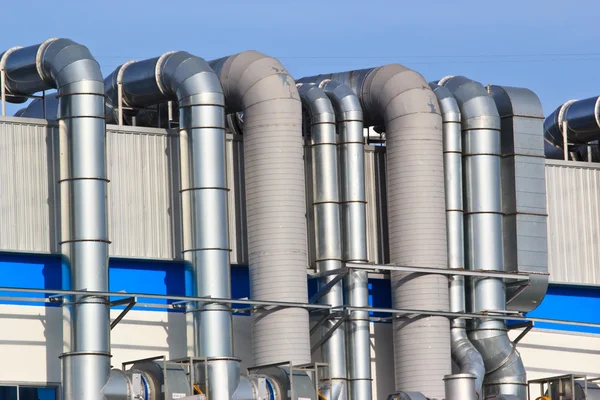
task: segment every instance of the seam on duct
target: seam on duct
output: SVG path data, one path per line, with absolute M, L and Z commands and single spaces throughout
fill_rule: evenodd
M 458 76 L 442 80 L 458 102 L 462 115 L 462 122 L 464 153 L 477 156 L 463 158 L 465 182 L 464 196 L 465 202 L 465 245 L 467 269 L 503 271 L 503 245 L 500 162 L 500 117 L 493 99 L 481 84 L 464 77 Z M 504 321 L 483 319 L 474 321 L 469 333 L 469 338 L 482 357 L 486 368 L 486 375 L 484 381 L 484 396 L 497 394 L 514 395 L 525 398 L 525 371 L 519 355 L 508 337 Z M 470 311 L 475 313 L 487 311 L 506 311 L 505 289 L 503 280 L 494 278 L 490 279 L 473 278 L 471 284 Z
M 442 122 L 437 98 L 421 75 L 398 64 L 392 64 L 372 69 L 320 75 L 301 79 L 301 82 L 320 82 L 324 79 L 330 79 L 349 84 L 359 96 L 367 125 L 385 125 L 387 144 L 388 190 L 388 212 L 391 262 L 400 265 L 443 268 L 447 266 L 444 181 L 442 147 Z M 451 372 L 450 363 L 450 336 L 448 319 L 439 317 L 428 317 L 404 324 L 394 320 L 394 347 L 395 381 L 396 391 L 417 391 L 434 398 L 444 398 L 443 377 Z M 394 308 L 417 308 L 448 311 L 448 282 L 446 277 L 435 275 L 421 276 L 406 281 L 405 274 L 393 272 L 391 276 Z
M 248 51 L 210 62 L 221 81 L 226 99 L 228 112 L 243 112 L 243 132 L 249 260 L 251 295 L 252 299 L 307 302 L 306 270 L 308 265 L 306 239 L 306 215 L 302 128 L 302 112 L 300 98 L 293 79 L 278 60 L 255 51 Z M 308 311 L 301 309 L 281 309 L 263 308 L 253 312 L 252 333 L 254 361 L 258 365 L 290 361 L 297 365 L 311 362 Z
M 58 89 L 58 119 L 60 123 L 60 138 L 61 248 L 65 289 L 86 289 L 92 291 L 108 291 L 108 240 L 106 210 L 106 158 L 104 108 L 104 85 L 99 65 L 87 48 L 68 39 L 50 39 L 39 45 L 10 50 L 2 56 L 6 78 L 5 83 L 8 94 L 29 95 L 51 88 Z M 79 399 L 103 400 L 102 390 L 110 375 L 109 311 L 106 297 L 74 296 L 63 308 L 63 320 L 70 321 L 70 325 L 63 324 L 62 387 L 64 400 Z

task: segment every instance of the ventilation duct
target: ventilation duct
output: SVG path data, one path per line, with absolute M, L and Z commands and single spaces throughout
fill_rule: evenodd
M 446 214 L 448 245 L 448 268 L 465 270 L 464 247 L 462 161 L 462 135 L 460 110 L 456 101 L 447 88 L 434 84 L 430 84 L 438 98 L 442 113 L 444 144 L 444 166 L 446 197 Z M 485 368 L 481 355 L 468 339 L 465 320 L 458 318 L 451 321 L 451 344 L 452 358 L 462 374 L 446 377 L 446 395 L 449 400 L 466 398 L 481 398 L 483 381 L 485 374 Z M 465 297 L 465 280 L 463 275 L 455 275 L 450 277 L 449 285 L 450 297 L 450 311 L 460 313 L 467 313 Z M 464 392 L 470 385 L 475 385 L 473 393 Z M 460 379 L 461 376 L 468 376 L 473 378 Z
M 469 270 L 503 271 L 503 216 L 501 204 L 501 173 L 500 118 L 496 106 L 486 90 L 481 84 L 464 77 L 446 77 L 438 83 L 447 88 L 458 102 L 462 117 L 463 143 L 463 163 L 465 182 L 465 239 L 466 265 Z M 526 380 L 524 367 L 518 353 L 508 337 L 504 320 L 479 319 L 474 322 L 469 334 L 472 343 L 482 356 L 486 367 L 486 374 L 484 382 L 484 395 L 515 395 L 522 399 L 526 398 Z M 501 278 L 472 278 L 471 286 L 471 311 L 475 313 L 488 312 L 505 312 L 506 308 L 505 284 Z
M 12 48 L 0 56 L 0 68 L 5 74 L 3 91 L 11 96 L 26 96 L 52 88 L 57 88 L 59 100 L 57 117 L 60 122 L 60 142 L 61 246 L 64 289 L 108 292 L 108 250 L 106 192 L 107 188 L 104 107 L 104 85 L 99 65 L 87 48 L 68 39 L 49 39 L 41 44 L 23 48 Z M 64 352 L 62 356 L 62 398 L 66 400 L 77 399 L 104 400 L 103 389 L 109 378 L 110 372 L 109 307 L 107 298 L 88 295 L 80 295 L 69 298 L 63 307 L 64 329 L 63 334 Z
M 571 149 L 583 146 L 592 141 L 600 139 L 600 97 L 594 97 L 582 100 L 572 100 L 567 102 L 560 106 L 544 120 L 544 137 L 546 142 L 552 146 L 546 146 L 546 155 L 550 158 L 562 158 L 562 152 L 555 152 L 555 148 L 560 149 L 564 149 L 564 121 L 567 125 L 567 129 L 566 138 Z
M 120 92 L 123 105 L 130 107 L 144 107 L 171 100 L 178 100 L 180 113 L 179 117 L 183 228 L 183 250 L 186 267 L 192 271 L 195 296 L 222 298 L 231 298 L 228 233 L 227 235 L 227 192 L 225 167 L 224 96 L 217 76 L 203 59 L 184 52 L 167 52 L 162 56 L 138 62 L 129 62 L 118 68 L 106 78 L 107 112 L 117 112 L 116 119 L 120 120 L 118 98 Z M 237 387 L 239 380 L 239 360 L 233 357 L 231 309 L 229 305 L 196 303 L 190 311 L 193 315 L 195 356 L 208 358 L 208 394 L 211 399 L 230 399 Z
M 442 121 L 436 96 L 421 75 L 398 64 L 392 64 L 377 68 L 302 78 L 301 82 L 319 82 L 329 79 L 348 84 L 360 98 L 367 126 L 383 125 L 387 138 L 388 212 L 391 260 L 395 265 L 443 268 L 447 267 L 444 179 L 442 149 Z M 394 321 L 394 357 L 396 390 L 422 392 L 426 397 L 444 398 L 443 377 L 451 372 L 449 322 L 441 316 Z M 448 279 L 438 275 L 409 275 L 398 272 L 391 272 L 393 307 L 448 311 Z
M 306 279 L 308 266 L 305 191 L 302 132 L 302 106 L 295 82 L 278 60 L 254 51 L 248 51 L 210 62 L 220 79 L 226 99 L 228 113 L 243 112 L 243 131 L 250 280 L 252 298 L 258 300 L 285 301 L 307 303 Z M 292 362 L 295 366 L 311 362 L 308 313 L 305 309 L 264 307 L 254 310 L 252 331 L 254 360 L 257 366 L 283 362 Z
M 336 271 L 342 268 L 342 249 L 337 147 L 336 118 L 332 104 L 324 90 L 313 84 L 305 84 L 299 86 L 299 93 L 310 124 L 310 152 L 312 179 L 312 201 L 315 230 L 315 264 L 318 272 Z M 340 325 L 322 346 L 323 360 L 329 364 L 329 379 L 332 383 L 327 398 L 332 400 L 337 399 L 347 399 L 346 356 L 345 330 Z M 322 303 L 338 307 L 344 305 L 342 283 L 338 282 L 321 299 Z M 330 318 L 324 326 L 324 332 L 331 330 L 340 318 Z M 322 288 L 329 284 L 335 276 L 325 276 L 318 284 Z

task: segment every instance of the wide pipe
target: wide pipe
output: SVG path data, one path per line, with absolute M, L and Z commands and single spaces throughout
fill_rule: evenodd
M 436 96 L 420 74 L 396 63 L 377 68 L 322 75 L 302 79 L 301 82 L 319 82 L 328 79 L 348 84 L 359 97 L 367 126 L 384 126 L 387 142 L 388 194 L 388 213 L 391 262 L 399 265 L 442 268 L 447 267 L 447 254 L 443 160 L 442 121 Z M 394 347 L 395 385 L 397 391 L 421 392 L 428 397 L 444 398 L 443 377 L 451 373 L 449 321 L 441 316 L 394 321 Z M 415 308 L 447 311 L 449 306 L 447 277 L 437 275 L 409 276 L 403 273 L 392 272 L 391 276 L 394 308 Z M 370 346 L 368 341 L 361 346 Z M 363 399 L 371 398 L 367 397 L 352 397 Z
M 299 93 L 310 124 L 310 137 L 311 165 L 313 189 L 312 205 L 314 210 L 316 268 L 318 272 L 324 272 L 342 269 L 342 248 L 337 145 L 336 118 L 332 103 L 323 89 L 314 84 L 300 84 Z M 322 359 L 329 364 L 329 378 L 333 386 L 328 389 L 329 393 L 328 399 L 337 399 L 342 400 L 347 398 L 346 345 L 344 328 L 339 326 L 322 346 Z M 343 288 L 340 281 L 330 289 L 321 299 L 321 303 L 339 307 L 343 305 Z M 328 332 L 339 321 L 339 317 L 329 319 L 324 326 L 324 333 Z M 325 286 L 335 277 L 327 276 L 319 281 L 321 288 Z
M 571 100 L 561 105 L 544 120 L 544 136 L 545 142 L 561 150 L 564 146 L 564 124 L 566 121 L 567 129 L 567 142 L 574 147 L 585 145 L 592 141 L 600 139 L 600 97 L 594 97 L 581 100 Z M 546 150 L 551 157 L 555 152 Z
M 465 181 L 464 193 L 465 205 L 465 239 L 466 265 L 469 270 L 503 271 L 503 238 L 501 198 L 500 141 L 500 117 L 493 99 L 481 84 L 464 77 L 445 77 L 438 83 L 450 91 L 459 104 L 462 117 L 463 145 L 463 165 Z M 508 337 L 505 322 L 500 320 L 480 319 L 474 321 L 469 333 L 469 338 L 482 357 L 486 368 L 486 375 L 484 381 L 484 396 L 495 395 L 515 395 L 522 399 L 526 398 L 526 380 L 525 371 L 519 355 Z M 504 312 L 506 308 L 505 286 L 503 280 L 498 278 L 473 278 L 471 284 L 470 302 L 471 312 Z
M 462 157 L 462 141 L 461 118 L 460 110 L 456 100 L 447 88 L 430 83 L 432 89 L 437 96 L 441 108 L 443 124 L 443 137 L 444 167 L 446 198 L 446 212 L 448 251 L 448 268 L 461 270 L 465 269 L 464 248 Z M 477 396 L 481 397 L 483 380 L 485 375 L 485 367 L 481 355 L 468 339 L 465 319 L 456 318 L 451 321 L 451 346 L 452 358 L 462 374 L 473 376 L 473 387 L 474 393 L 463 393 L 455 399 Z M 455 275 L 449 279 L 450 312 L 467 313 L 465 298 L 465 276 Z M 445 378 L 446 386 L 446 397 L 450 396 L 448 390 L 450 386 L 455 396 L 456 391 L 469 386 L 458 384 L 453 379 Z
M 49 39 L 41 44 L 23 48 L 13 48 L 0 57 L 5 76 L 5 89 L 7 93 L 17 95 L 29 95 L 51 88 L 57 88 L 59 101 L 57 118 L 60 122 L 60 175 L 61 217 L 61 246 L 64 288 L 69 289 L 95 291 L 108 291 L 108 247 L 106 194 L 107 190 L 105 125 L 104 116 L 104 85 L 99 65 L 86 47 L 67 39 Z M 104 400 L 102 390 L 110 376 L 110 321 L 108 301 L 105 297 L 78 295 L 65 299 L 63 310 L 63 332 L 64 352 L 61 356 L 62 362 L 62 398 L 66 400 Z
M 226 181 L 224 96 L 219 80 L 206 61 L 201 58 L 182 51 L 166 53 L 159 57 L 137 62 L 126 63 L 106 78 L 107 110 L 118 110 L 118 95 L 121 91 L 123 105 L 130 107 L 144 107 L 175 99 L 179 106 L 179 131 L 181 166 L 181 197 L 184 226 L 183 233 L 183 252 L 186 268 L 191 272 L 193 284 L 193 295 L 220 298 L 231 298 L 227 210 L 227 188 Z M 232 318 L 230 305 L 198 303 L 189 307 L 189 313 L 193 315 L 195 356 L 209 358 L 208 392 L 211 399 L 230 399 L 239 381 L 239 363 L 233 357 Z
M 243 112 L 243 136 L 250 280 L 252 299 L 307 303 L 306 269 L 308 265 L 304 167 L 302 129 L 302 105 L 294 80 L 278 60 L 255 51 L 248 51 L 209 62 L 220 79 L 226 99 L 228 113 Z M 254 360 L 257 366 L 290 361 L 295 365 L 311 363 L 308 311 L 304 309 L 284 309 L 273 307 L 264 307 L 253 310 L 252 325 L 253 349 Z

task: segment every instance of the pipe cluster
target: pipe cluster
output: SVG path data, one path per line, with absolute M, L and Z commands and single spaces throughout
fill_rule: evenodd
M 48 111 L 64 124 L 65 134 L 61 136 L 61 246 L 67 289 L 108 290 L 108 244 L 106 206 L 105 118 L 118 124 L 156 120 L 162 103 L 173 102 L 179 111 L 178 127 L 183 231 L 183 258 L 192 283 L 191 296 L 231 298 L 225 151 L 226 113 L 240 116 L 238 128 L 243 138 L 251 297 L 256 300 L 307 303 L 306 270 L 308 264 L 302 117 L 305 121 L 307 171 L 313 186 L 308 199 L 314 219 L 314 265 L 320 277 L 321 302 L 340 309 L 324 323 L 322 357 L 329 365 L 328 378 L 319 383 L 319 396 L 334 400 L 370 400 L 372 395 L 370 314 L 361 308 L 369 307 L 368 272 L 349 269 L 341 282 L 330 272 L 343 271 L 347 263 L 368 263 L 365 184 L 364 127 L 379 126 L 386 132 L 388 213 L 390 261 L 397 266 L 505 271 L 506 221 L 502 206 L 503 184 L 501 134 L 505 134 L 495 100 L 481 84 L 464 77 L 448 77 L 429 85 L 421 75 L 399 64 L 302 78 L 297 84 L 278 60 L 252 50 L 209 62 L 181 50 L 143 61 L 124 63 L 103 81 L 98 64 L 85 47 L 65 39 L 52 39 L 36 46 L 10 49 L 0 56 L 3 98 L 16 102 L 47 88 L 56 88 L 59 96 L 49 98 L 42 111 L 39 100 L 17 114 L 21 116 L 40 116 Z M 482 318 L 474 321 L 430 316 L 393 319 L 393 334 L 396 399 L 483 399 L 493 395 L 525 399 L 525 369 L 502 320 Z M 187 314 L 194 333 L 188 340 L 189 355 L 206 358 L 207 368 L 197 370 L 207 383 L 203 389 L 211 400 L 258 398 L 269 390 L 299 390 L 303 381 L 290 369 L 272 366 L 286 362 L 297 366 L 311 363 L 309 314 L 306 309 L 268 306 L 252 309 L 253 356 L 257 367 L 253 375 L 241 375 L 233 349 L 232 309 L 227 304 L 188 304 Z M 64 305 L 66 324 L 63 360 L 63 399 L 130 399 L 133 375 L 110 372 L 109 307 L 106 298 L 81 295 Z M 477 313 L 505 312 L 508 307 L 503 279 L 391 272 L 394 308 Z M 572 143 L 584 143 L 599 136 L 598 99 L 593 98 L 560 107 L 546 125 L 546 140 L 560 148 L 565 134 Z M 150 382 L 157 366 L 145 363 L 131 370 Z M 308 399 L 318 396 L 308 384 Z M 569 132 L 562 132 L 562 121 L 568 121 Z M 542 284 L 535 295 L 543 296 L 546 288 Z

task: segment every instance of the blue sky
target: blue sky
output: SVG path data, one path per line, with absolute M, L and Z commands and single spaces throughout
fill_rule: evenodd
M 529 87 L 539 95 L 547 115 L 557 106 L 570 99 L 600 95 L 600 52 L 597 48 L 600 4 L 597 0 L 572 0 L 568 2 L 553 0 L 460 0 L 396 1 L 380 0 L 361 1 L 355 0 L 253 1 L 145 0 L 98 1 L 82 0 L 3 1 L 0 35 L 0 52 L 15 45 L 25 46 L 38 43 L 50 37 L 66 37 L 87 45 L 101 64 L 105 76 L 126 60 L 154 57 L 170 50 L 185 50 L 209 60 L 252 48 L 279 58 L 295 78 L 313 74 L 369 67 L 396 62 L 417 70 L 430 81 L 447 75 L 464 75 L 484 83 Z M 9 112 L 15 112 L 21 106 L 9 106 Z

